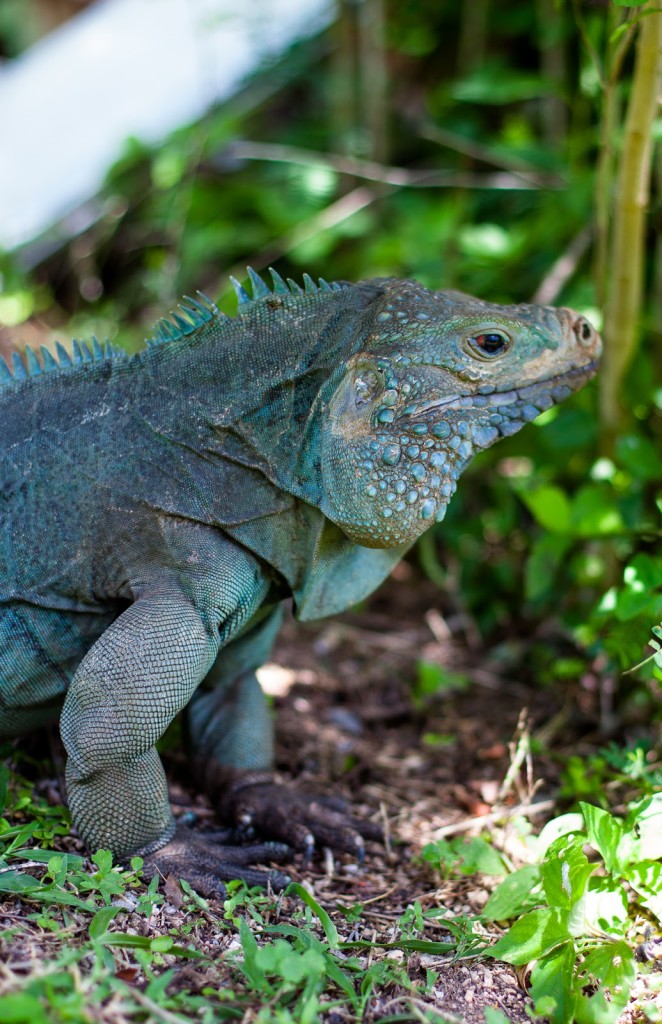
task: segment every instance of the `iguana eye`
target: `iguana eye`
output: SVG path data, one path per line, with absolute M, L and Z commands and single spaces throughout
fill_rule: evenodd
M 478 334 L 467 339 L 467 344 L 473 351 L 473 353 L 478 355 L 482 358 L 493 358 L 501 355 L 510 347 L 510 339 L 503 333 L 493 331 Z

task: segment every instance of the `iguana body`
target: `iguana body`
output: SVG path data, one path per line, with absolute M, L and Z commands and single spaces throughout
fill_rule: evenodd
M 253 273 L 253 299 L 240 288 L 238 316 L 223 317 L 211 304 L 191 303 L 158 327 L 154 340 L 135 357 L 74 344 L 74 357 L 27 354 L 27 367 L 15 356 L 13 375 L 0 366 L 0 737 L 16 736 L 58 716 L 68 756 L 67 790 L 74 823 L 91 848 L 109 848 L 120 859 L 141 851 L 160 869 L 172 868 L 207 889 L 236 871 L 237 857 L 194 837 L 186 854 L 184 830 L 175 830 L 155 743 L 177 712 L 188 706 L 188 733 L 198 771 L 228 810 L 298 845 L 310 845 L 311 836 L 347 848 L 360 843 L 360 826 L 334 811 L 303 803 L 267 784 L 272 758 L 271 724 L 255 676 L 276 634 L 279 602 L 292 593 L 297 617 L 310 619 L 340 611 L 372 592 L 419 534 L 443 515 L 462 469 L 474 453 L 517 429 L 586 381 L 594 373 L 600 342 L 592 327 L 570 310 L 487 304 L 455 292 L 431 292 L 413 282 L 388 280 L 318 287 L 307 277 L 305 292 L 275 275 L 273 292 Z

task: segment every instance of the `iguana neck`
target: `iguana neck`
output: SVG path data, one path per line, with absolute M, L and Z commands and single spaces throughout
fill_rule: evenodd
M 226 458 L 258 470 L 281 489 L 316 504 L 319 497 L 319 445 L 311 444 L 309 421 L 321 394 L 364 340 L 371 302 L 380 291 L 380 284 L 373 282 L 333 292 L 272 297 L 272 301 L 251 301 L 233 318 L 218 315 L 188 336 L 146 349 L 139 354 L 140 370 L 132 376 L 131 389 L 140 400 L 140 377 L 149 377 L 149 415 L 158 430 L 180 444 L 195 450 L 204 458 Z M 304 439 L 306 443 L 306 463 L 302 466 Z

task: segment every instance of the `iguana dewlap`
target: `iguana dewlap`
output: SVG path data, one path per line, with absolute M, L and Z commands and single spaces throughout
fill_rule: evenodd
M 153 870 L 175 871 L 208 892 L 226 877 L 258 877 L 242 865 L 249 856 L 282 852 L 278 847 L 236 852 L 175 827 L 156 743 L 177 712 L 185 708 L 191 753 L 199 773 L 225 812 L 295 846 L 309 848 L 314 841 L 360 851 L 361 835 L 375 834 L 334 806 L 270 784 L 272 725 L 254 672 L 269 655 L 283 598 L 292 595 L 297 616 L 308 620 L 340 611 L 372 592 L 421 532 L 442 519 L 461 472 L 474 454 L 515 431 L 584 384 L 595 372 L 601 340 L 586 320 L 571 310 L 529 305 L 498 306 L 452 291 L 429 291 L 415 282 L 381 279 L 354 284 L 286 284 L 275 273 L 272 291 L 252 271 L 253 298 L 238 285 L 239 315 L 226 318 L 210 303 L 190 300 L 169 320 L 161 321 L 146 349 L 131 358 L 108 346 L 73 344 L 73 353 L 14 356 L 12 373 L 0 362 L 0 738 L 18 735 L 58 718 L 67 754 L 67 796 L 76 827 L 91 849 L 106 848 L 119 858 L 142 852 Z

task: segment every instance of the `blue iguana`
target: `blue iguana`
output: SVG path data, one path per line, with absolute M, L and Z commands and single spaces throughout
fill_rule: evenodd
M 337 613 L 372 592 L 420 534 L 443 517 L 461 472 L 474 453 L 515 432 L 586 382 L 595 373 L 601 341 L 587 320 L 571 310 L 531 305 L 496 306 L 454 291 L 431 291 L 412 281 L 387 279 L 350 283 L 286 283 L 274 271 L 271 288 L 251 270 L 252 296 L 237 281 L 238 314 L 225 317 L 208 299 L 188 299 L 171 318 L 160 321 L 145 349 L 129 357 L 109 345 L 73 343 L 72 350 L 14 353 L 11 371 L 0 358 L 0 738 L 17 736 L 58 718 L 67 755 L 66 786 L 73 822 L 90 849 L 107 848 L 120 860 L 141 853 L 150 871 L 175 872 L 206 893 L 229 877 L 285 879 L 275 868 L 267 877 L 245 865 L 255 857 L 283 858 L 285 844 L 309 850 L 314 841 L 360 854 L 364 837 L 375 836 L 375 826 L 346 816 L 333 802 L 299 794 L 272 781 L 272 724 L 255 675 L 271 649 L 283 599 L 290 596 L 302 621 Z M 156 742 L 183 708 L 193 765 L 223 814 L 281 842 L 272 845 L 229 849 L 174 822 Z

